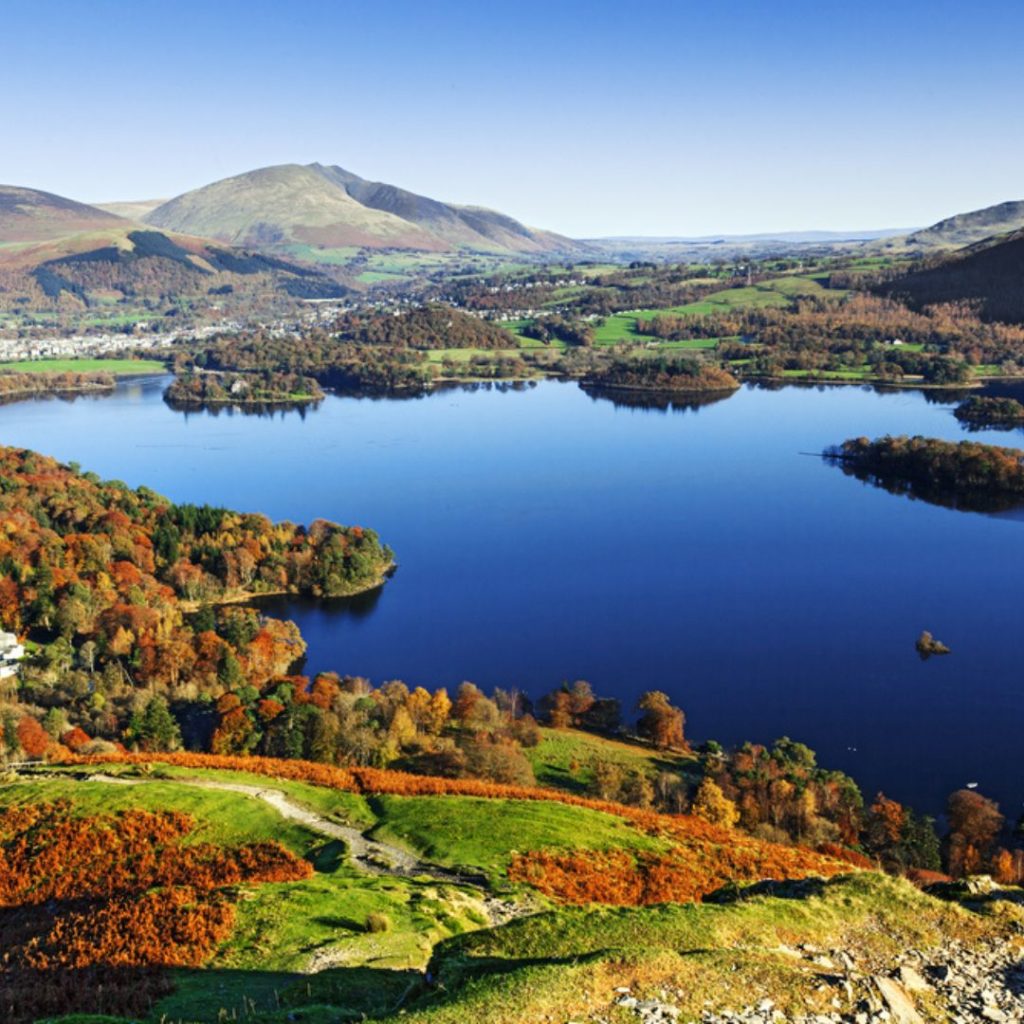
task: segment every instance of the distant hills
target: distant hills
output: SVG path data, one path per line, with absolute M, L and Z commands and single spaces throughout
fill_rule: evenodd
M 952 216 L 923 229 L 916 230 L 902 236 L 883 240 L 880 244 L 881 248 L 924 253 L 958 249 L 1001 235 L 1024 228 L 1024 201 L 1008 201 L 993 206 Z
M 315 164 L 287 164 L 255 170 L 212 183 L 174 198 L 145 214 L 142 219 L 151 226 L 219 240 L 228 243 L 298 253 L 315 260 L 320 252 L 348 248 L 389 248 L 438 252 L 465 250 L 484 253 L 546 254 L 579 250 L 579 243 L 548 232 L 531 229 L 508 216 L 488 209 L 447 204 L 386 183 L 368 181 L 342 168 Z
M 1024 323 L 1024 228 L 1000 237 L 984 241 L 931 262 L 928 266 L 886 283 L 880 290 L 918 308 L 926 305 L 966 300 L 977 304 L 982 317 L 989 320 Z
M 164 203 L 164 199 L 128 201 L 92 204 L 96 208 L 126 219 L 137 221 L 141 221 L 143 217 Z
M 85 232 L 101 231 L 117 226 L 120 218 L 109 212 L 50 193 L 14 186 L 0 186 L 0 245 L 29 244 L 43 242 Z

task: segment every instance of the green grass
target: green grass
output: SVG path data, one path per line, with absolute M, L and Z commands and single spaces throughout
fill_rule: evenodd
M 502 881 L 513 852 L 539 848 L 665 850 L 667 843 L 637 831 L 620 818 L 594 811 L 550 802 L 483 799 L 462 797 L 409 797 L 383 796 L 370 798 L 370 804 L 381 823 L 370 833 L 374 837 L 413 851 L 425 859 L 449 867 L 484 873 L 494 881 Z
M 356 275 L 356 280 L 361 283 L 370 284 L 395 281 L 402 281 L 406 279 L 407 275 L 395 272 L 381 271 L 366 271 Z
M 518 349 L 445 348 L 447 349 L 432 349 L 427 352 L 427 361 L 431 363 L 441 363 L 447 359 L 456 362 L 467 363 L 475 357 L 496 358 L 517 356 L 519 353 Z
M 297 824 L 284 821 L 276 811 L 261 801 L 236 793 L 203 789 L 162 781 L 133 786 L 59 778 L 34 780 L 0 787 L 0 805 L 40 802 L 61 799 L 71 800 L 82 815 L 94 815 L 136 808 L 153 811 L 168 809 L 190 814 L 196 819 L 196 827 L 184 841 L 233 845 L 260 840 L 277 839 L 298 855 L 304 856 L 325 843 L 324 839 Z
M 86 373 L 103 372 L 116 375 L 125 375 L 162 373 L 167 371 L 166 364 L 156 360 L 110 359 L 88 358 L 54 359 L 24 360 L 0 363 L 0 370 L 9 371 L 39 373 L 58 373 L 75 372 Z
M 361 252 L 358 247 L 319 248 L 315 246 L 299 244 L 290 244 L 284 247 L 284 251 L 293 258 L 307 262 L 343 266 L 351 262 Z
M 659 752 L 642 746 L 604 738 L 578 730 L 557 730 L 545 728 L 541 730 L 542 740 L 538 746 L 524 750 L 533 768 L 538 783 L 585 794 L 594 778 L 593 765 L 600 760 L 620 765 L 625 771 L 653 775 L 660 771 L 685 772 L 696 769 L 696 759 L 690 756 Z
M 846 381 L 863 381 L 875 379 L 875 376 L 867 366 L 859 368 L 853 368 L 842 370 L 782 370 L 782 376 L 788 379 L 804 379 Z
M 265 776 L 239 771 L 205 769 L 201 770 L 155 763 L 147 772 L 146 766 L 112 764 L 102 765 L 103 774 L 126 778 L 157 779 L 172 784 L 174 780 L 185 781 L 198 778 L 214 781 L 231 782 L 279 790 L 295 802 L 325 817 L 362 829 L 370 828 L 377 820 L 364 797 L 358 794 L 284 779 L 269 779 Z M 74 780 L 95 772 L 95 768 L 48 766 L 47 772 L 68 778 L 53 780 L 65 787 L 63 795 L 73 798 L 83 784 Z M 217 791 L 192 788 L 182 785 L 177 787 L 183 793 L 199 797 L 197 817 L 204 817 L 202 797 L 218 795 Z M 263 810 L 264 805 L 241 794 L 220 793 L 244 801 Z M 0 787 L 0 802 L 15 788 Z M 107 791 L 117 788 L 109 784 L 93 783 L 86 786 L 105 786 Z M 136 794 L 149 787 L 134 787 Z M 276 812 L 266 808 L 277 818 Z M 46 784 L 41 780 L 36 785 Z

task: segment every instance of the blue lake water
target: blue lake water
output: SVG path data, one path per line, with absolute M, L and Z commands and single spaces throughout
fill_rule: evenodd
M 899 497 L 853 479 L 809 454 L 851 436 L 912 432 L 958 440 L 965 436 L 948 403 L 913 392 L 878 393 L 861 388 L 751 388 L 695 411 L 629 408 L 589 396 L 572 383 L 548 382 L 520 390 L 454 390 L 410 400 L 328 397 L 317 410 L 269 417 L 175 413 L 161 402 L 162 378 L 123 384 L 113 397 L 21 403 L 0 408 L 0 443 L 33 448 L 133 485 L 146 484 L 178 501 L 209 502 L 305 522 L 317 517 L 371 526 L 396 550 L 400 569 L 379 594 L 345 603 L 276 602 L 274 610 L 297 621 L 310 645 L 307 671 L 326 669 L 434 687 L 472 680 L 485 688 L 518 686 L 536 697 L 565 679 L 583 678 L 630 709 L 641 690 L 661 688 L 686 710 L 691 740 L 768 741 L 787 733 L 817 749 L 820 763 L 852 773 L 870 797 L 877 789 L 935 813 L 951 789 L 974 781 L 1015 817 L 1024 797 L 1020 570 L 1024 531 L 1021 518 L 960 512 Z M 920 662 L 913 643 L 923 628 L 951 646 L 953 655 Z M 992 432 L 980 439 L 1020 446 L 1024 434 Z

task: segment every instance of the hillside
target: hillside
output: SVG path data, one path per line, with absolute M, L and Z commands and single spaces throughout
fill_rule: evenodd
M 812 1014 L 853 1014 L 864 999 L 879 1009 L 914 1006 L 934 1020 L 948 999 L 967 1001 L 987 984 L 991 1004 L 1009 998 L 1012 983 L 997 974 L 944 985 L 925 965 L 963 963 L 963 956 L 1012 959 L 1000 942 L 1020 914 L 1008 901 L 999 922 L 918 892 L 907 883 L 869 872 L 847 874 L 840 863 L 709 827 L 696 818 L 642 815 L 617 807 L 538 799 L 502 787 L 460 796 L 458 783 L 420 778 L 424 791 L 400 795 L 408 777 L 268 760 L 172 756 L 103 759 L 11 775 L 0 787 L 0 891 L 5 905 L 3 986 L 6 1020 L 22 1024 L 72 1012 L 105 1012 L 104 1024 L 245 1020 L 265 1024 L 373 1019 L 427 1024 L 692 1020 L 720 1009 L 771 1002 L 781 1021 Z M 657 905 L 577 905 L 512 878 L 518 850 L 566 854 L 577 872 L 605 859 L 675 859 L 695 878 L 717 888 L 722 871 L 740 883 L 768 877 L 784 880 L 726 891 L 702 904 L 668 892 Z
M 69 234 L 30 244 L 0 244 L 0 308 L 27 313 L 56 309 L 71 312 L 102 308 L 107 314 L 121 306 L 142 320 L 160 316 L 173 303 L 174 316 L 191 307 L 206 311 L 212 303 L 223 309 L 268 309 L 299 298 L 339 297 L 349 293 L 345 286 L 313 268 L 247 250 L 215 245 L 200 239 L 148 229 L 119 218 L 109 217 L 104 228 Z
M 311 168 L 342 187 L 351 196 L 366 206 L 399 216 L 448 243 L 450 247 L 486 251 L 539 252 L 572 250 L 577 245 L 572 240 L 546 232 L 538 232 L 499 212 L 480 207 L 451 205 L 385 183 L 368 181 L 339 167 L 314 164 Z
M 880 289 L 883 293 L 901 299 L 916 310 L 932 304 L 966 301 L 977 305 L 982 319 L 1012 323 L 1024 323 L 1024 228 L 989 242 L 983 242 L 947 257 L 941 258 L 922 269 L 887 282 Z
M 299 250 L 313 260 L 319 252 L 353 247 L 402 249 L 441 252 L 463 249 L 486 252 L 558 252 L 573 247 L 569 240 L 529 229 L 511 218 L 493 211 L 448 205 L 385 183 L 367 181 L 337 166 L 289 164 L 259 169 L 215 182 L 172 199 L 144 216 L 145 221 L 153 226 L 237 244 L 287 251 Z
M 955 215 L 940 221 L 930 226 L 899 237 L 882 240 L 876 246 L 884 249 L 913 250 L 924 252 L 938 252 L 962 248 L 1013 231 L 1024 228 L 1024 201 L 1008 201 L 996 205 Z
M 79 233 L 105 230 L 122 226 L 124 222 L 121 217 L 109 212 L 49 193 L 23 187 L 0 185 L 0 251 L 10 245 L 38 243 Z

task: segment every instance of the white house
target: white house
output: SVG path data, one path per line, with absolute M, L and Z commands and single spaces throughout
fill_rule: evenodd
M 25 650 L 14 634 L 6 632 L 0 632 L 0 679 L 8 678 L 18 674 L 18 664 L 25 654 Z

